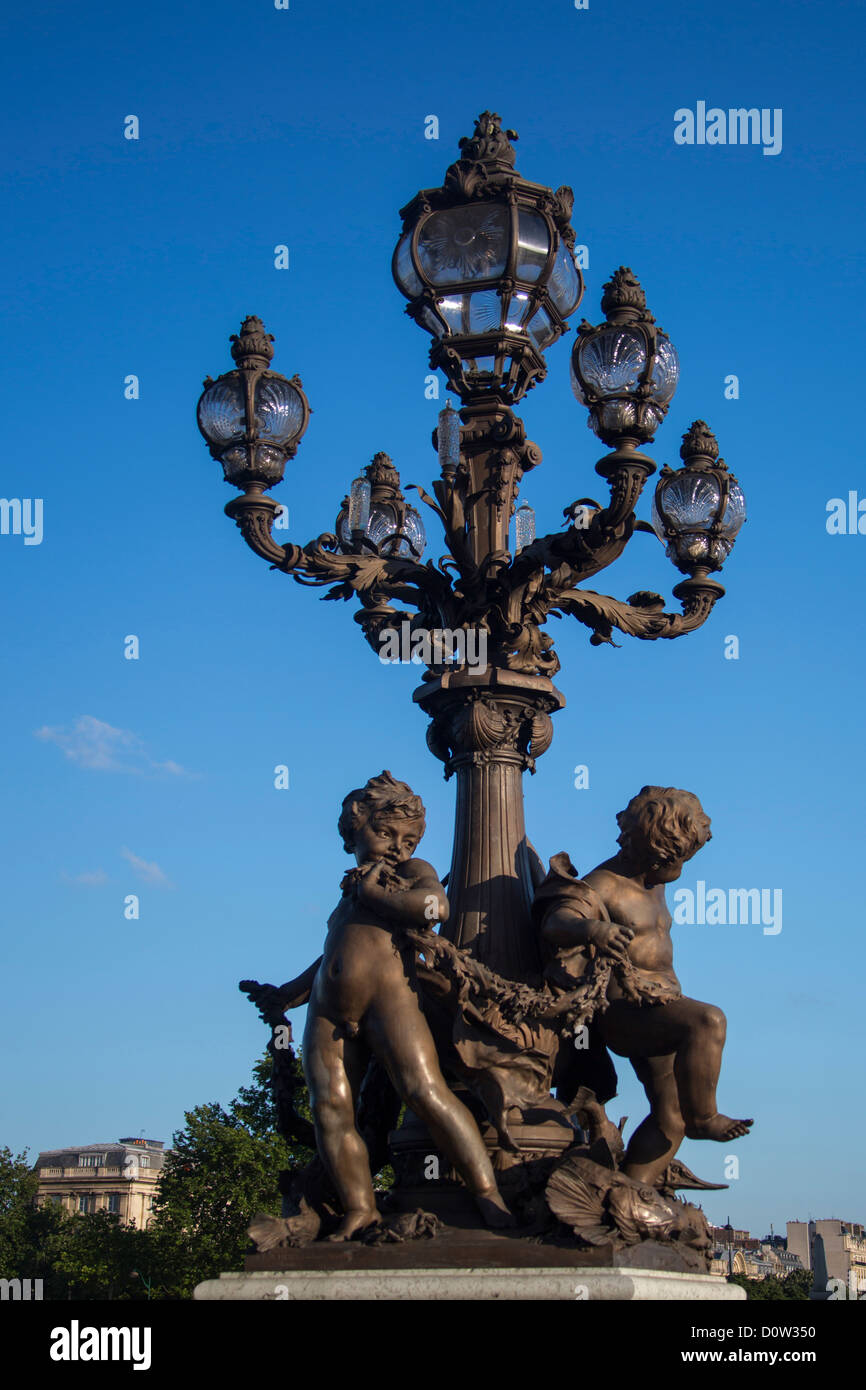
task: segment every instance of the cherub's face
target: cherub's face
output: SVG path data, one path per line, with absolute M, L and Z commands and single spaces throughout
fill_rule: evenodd
M 686 859 L 663 856 L 656 851 L 653 855 L 647 876 L 656 884 L 667 884 L 680 878 Z
M 681 876 L 684 865 L 692 855 L 681 856 L 667 855 L 660 851 L 639 831 L 635 830 L 629 839 L 629 852 L 632 859 L 641 866 L 648 884 L 665 884 L 673 882 Z
M 423 831 L 423 822 L 419 819 L 392 818 L 381 817 L 368 822 L 354 833 L 354 852 L 358 865 L 374 860 L 382 860 L 393 866 L 408 861 L 412 856 L 421 838 Z

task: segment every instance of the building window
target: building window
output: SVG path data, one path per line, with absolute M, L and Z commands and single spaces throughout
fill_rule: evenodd
M 139 1162 L 141 1167 L 145 1168 L 150 1166 L 150 1156 L 146 1154 L 142 1154 L 139 1158 Z
M 112 1213 L 119 1214 L 120 1210 L 120 1193 L 109 1193 L 107 1196 L 106 1209 Z
M 79 1212 L 86 1213 L 92 1213 L 94 1209 L 94 1198 L 89 1195 L 81 1195 L 78 1200 L 79 1204 L 78 1206 Z
M 105 1155 L 93 1153 L 81 1153 L 78 1157 L 78 1166 L 89 1167 L 98 1167 L 104 1164 Z

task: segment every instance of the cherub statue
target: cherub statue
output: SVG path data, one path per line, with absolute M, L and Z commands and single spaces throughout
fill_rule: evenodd
M 401 936 L 401 928 L 424 927 L 447 920 L 448 904 L 445 891 L 430 863 L 413 856 L 425 829 L 424 806 L 408 785 L 385 771 L 345 797 L 338 825 L 347 852 L 354 853 L 358 865 L 343 877 L 341 899 L 329 919 L 323 956 L 298 978 L 284 987 L 257 986 L 256 1002 L 276 1019 L 278 1010 L 310 1001 L 301 1055 L 314 1119 L 317 1149 L 338 1194 L 344 1215 L 334 1239 L 347 1239 L 378 1220 L 368 1150 L 356 1123 L 359 1094 L 371 1055 L 382 1064 L 399 1096 L 426 1124 L 433 1139 L 461 1175 L 488 1225 L 512 1225 L 512 1218 L 498 1190 L 491 1162 L 474 1118 L 445 1082 L 429 1026 L 420 1007 L 415 978 L 415 947 Z
M 538 890 L 534 910 L 544 949 L 564 966 L 569 976 L 581 976 L 606 960 L 611 965 L 604 1001 L 591 1026 L 610 1051 L 629 1059 L 646 1092 L 651 1109 L 628 1143 L 621 1172 L 643 1184 L 658 1184 L 684 1137 L 729 1142 L 748 1133 L 753 1120 L 730 1118 L 717 1110 L 716 1093 L 727 1023 L 721 1009 L 685 996 L 673 968 L 672 920 L 665 901 L 665 885 L 678 879 L 687 861 L 710 839 L 710 821 L 694 794 L 677 789 L 645 785 L 618 816 L 620 850 L 581 880 L 565 854 L 553 857 L 550 874 Z

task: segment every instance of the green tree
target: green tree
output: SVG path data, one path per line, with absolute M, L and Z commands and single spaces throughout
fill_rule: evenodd
M 133 1270 L 150 1260 L 149 1234 L 121 1221 L 117 1214 L 101 1210 L 91 1214 L 67 1214 L 61 1225 L 47 1240 L 44 1250 L 51 1268 L 51 1296 L 78 1299 L 138 1300 L 145 1296 L 142 1286 L 133 1276 Z
M 750 1279 L 741 1274 L 728 1275 L 728 1282 L 738 1285 L 744 1289 L 750 1301 L 785 1300 L 808 1301 L 813 1279 L 811 1271 L 795 1271 L 780 1279 L 773 1275 L 763 1280 Z
M 4 1146 L 0 1150 L 0 1277 L 26 1277 L 25 1270 L 30 1253 L 29 1216 L 36 1196 L 37 1178 L 27 1159 L 27 1150 L 15 1156 L 10 1149 Z
M 152 1282 L 154 1297 L 189 1297 L 196 1283 L 242 1266 L 249 1243 L 247 1227 L 257 1211 L 279 1214 L 281 1203 L 276 1183 L 279 1171 L 312 1157 L 310 1150 L 287 1145 L 274 1129 L 274 1109 L 270 1089 L 271 1059 L 269 1055 L 255 1064 L 252 1086 L 243 1087 L 227 1109 L 216 1103 L 204 1104 L 185 1114 L 185 1127 L 174 1135 L 172 1150 L 167 1153 L 154 1205 L 154 1218 L 148 1230 L 150 1271 L 142 1270 Z
M 286 1144 L 275 1131 L 275 1111 L 271 1090 L 272 1059 L 268 1054 L 254 1065 L 251 1085 L 242 1088 L 227 1109 L 214 1102 L 189 1111 L 166 1156 L 154 1204 L 154 1219 L 144 1232 L 105 1211 L 71 1214 L 50 1203 L 36 1204 L 38 1178 L 25 1153 L 15 1155 L 7 1148 L 0 1149 L 0 1277 L 43 1278 L 45 1297 L 55 1299 L 140 1299 L 150 1297 L 189 1298 L 196 1283 L 226 1270 L 242 1268 L 248 1244 L 247 1227 L 256 1211 L 279 1212 L 278 1175 L 280 1170 L 310 1160 L 311 1150 Z M 310 1118 L 300 1063 L 295 1059 L 299 1108 Z
M 37 1203 L 38 1174 L 28 1163 L 26 1152 L 15 1157 L 7 1147 L 0 1150 L 0 1276 L 43 1280 L 43 1295 L 50 1299 L 77 1298 L 116 1298 L 128 1296 L 129 1275 L 141 1246 L 135 1242 L 144 1234 L 121 1224 L 118 1217 L 104 1211 L 92 1215 L 68 1214 L 52 1203 Z

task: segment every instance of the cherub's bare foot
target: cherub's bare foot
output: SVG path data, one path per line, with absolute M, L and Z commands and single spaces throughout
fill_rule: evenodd
M 379 1220 L 378 1211 L 374 1208 L 350 1210 L 346 1213 L 336 1232 L 329 1236 L 328 1240 L 335 1242 L 349 1240 L 357 1232 Z
M 720 1142 L 727 1142 L 747 1134 L 753 1123 L 753 1119 L 734 1119 L 723 1114 L 717 1113 L 707 1119 L 696 1122 L 686 1127 L 686 1137 L 693 1139 L 708 1139 Z
M 514 1218 L 497 1189 L 495 1188 L 487 1192 L 475 1194 L 476 1204 L 487 1226 L 496 1229 L 513 1227 L 516 1223 Z

